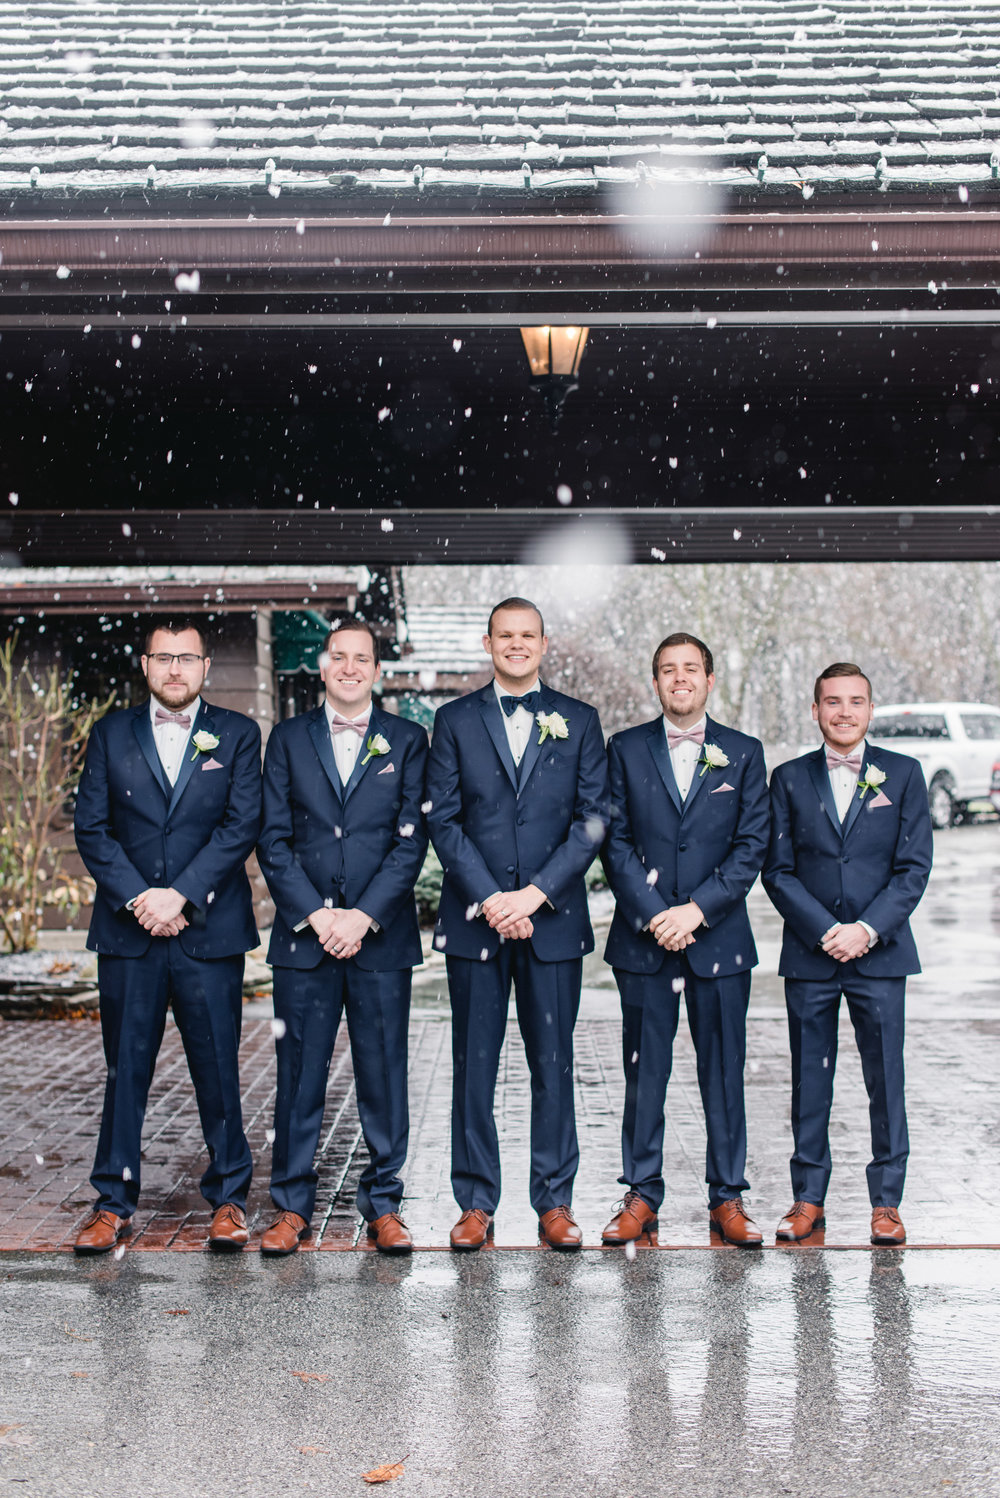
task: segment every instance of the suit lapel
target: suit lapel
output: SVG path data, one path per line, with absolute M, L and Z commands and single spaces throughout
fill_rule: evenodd
M 336 764 L 325 708 L 323 705 L 309 713 L 308 731 L 321 765 L 338 799 L 343 802 L 344 790 Z
M 518 790 L 518 775 L 506 736 L 503 721 L 503 713 L 497 701 L 492 681 L 479 695 L 479 710 L 486 729 L 515 792 Z
M 518 794 L 523 793 L 542 751 L 542 746 L 540 742 L 541 729 L 535 720 L 518 770 Z M 555 710 L 554 695 L 540 682 L 539 695 L 539 711 L 547 713 Z
M 193 747 L 194 734 L 202 730 L 213 731 L 210 710 L 203 700 L 191 731 L 187 747 L 181 762 L 176 781 L 170 793 L 168 814 L 174 810 L 190 779 L 196 768 L 196 761 L 202 757 Z
M 650 725 L 650 729 L 647 740 L 650 752 L 663 783 L 677 811 L 683 815 L 683 804 L 670 759 L 662 718 Z
M 148 702 L 135 710 L 133 729 L 143 755 L 156 782 L 166 798 L 170 796 L 170 787 L 157 752 Z
M 822 747 L 809 757 L 808 770 L 823 805 L 838 835 L 842 836 L 844 830 L 837 813 L 836 804 L 825 760 L 825 749 Z
M 851 802 L 844 823 L 844 837 L 848 835 L 853 827 L 864 805 L 864 801 L 876 794 L 870 791 L 866 792 L 863 800 L 857 789 L 852 795 Z M 862 774 L 859 779 L 863 777 L 868 761 L 869 747 L 865 741 L 862 745 Z M 873 757 L 871 761 L 874 767 L 878 767 L 877 759 Z
M 369 717 L 369 728 L 361 742 L 352 772 L 343 789 L 343 798 L 345 802 L 353 793 L 362 779 L 370 770 L 380 756 L 372 756 L 366 764 L 362 763 L 368 754 L 367 740 L 380 732 L 391 745 L 387 724 L 380 718 L 373 700 Z
M 710 771 L 701 763 L 704 757 L 704 747 L 696 762 L 688 792 L 683 804 L 683 810 L 682 815 L 687 815 L 695 799 L 700 792 Z M 704 743 L 717 742 L 719 726 L 706 715 Z

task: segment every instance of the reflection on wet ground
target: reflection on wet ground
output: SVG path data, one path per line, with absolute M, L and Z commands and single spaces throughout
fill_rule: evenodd
M 364 1255 L 303 1255 L 271 1265 L 254 1256 L 219 1261 L 190 1255 L 138 1255 L 83 1266 L 64 1256 L 9 1255 L 0 1289 L 4 1423 L 0 1429 L 0 1476 L 27 1494 L 68 1495 L 114 1490 L 139 1473 L 147 1498 L 219 1493 L 252 1494 L 361 1491 L 361 1472 L 406 1458 L 400 1493 L 438 1498 L 470 1492 L 584 1494 L 623 1498 L 668 1494 L 916 1494 L 994 1492 L 1000 1471 L 1000 1380 L 995 1352 L 1000 1332 L 1000 1254 L 976 1250 L 829 1254 L 798 1248 L 772 1254 L 556 1254 L 425 1255 L 402 1261 Z
M 914 922 L 925 970 L 908 988 L 907 1079 L 912 1152 L 903 1213 L 912 1245 L 1000 1244 L 1000 1198 L 991 1177 L 997 1153 L 997 1076 L 1000 1006 L 1000 825 L 984 824 L 937 834 L 935 872 Z M 0 1051 L 0 1249 L 66 1249 L 92 1197 L 87 1181 L 101 1105 L 103 1062 L 97 1025 L 46 1021 L 3 1024 Z M 576 1038 L 576 1106 L 582 1158 L 573 1203 L 588 1245 L 596 1245 L 621 1193 L 619 1136 L 622 1098 L 619 1006 L 612 974 L 599 957 L 611 899 L 595 899 L 599 951 L 586 961 L 584 998 Z M 770 1246 L 777 1223 L 789 1206 L 789 1069 L 783 992 L 776 971 L 781 925 L 759 888 L 750 899 L 761 962 L 754 975 L 748 1031 L 749 1207 Z M 448 1231 L 457 1214 L 449 1182 L 450 1035 L 443 963 L 439 958 L 417 974 L 410 1047 L 411 1131 L 404 1212 L 419 1246 L 447 1251 Z M 200 1130 L 181 1045 L 171 1027 L 158 1065 L 144 1140 L 142 1201 L 129 1253 L 139 1248 L 203 1250 L 209 1215 L 196 1186 L 204 1164 Z M 709 1230 L 704 1181 L 704 1127 L 690 1040 L 682 1020 L 668 1096 L 665 1144 L 667 1196 L 659 1215 L 658 1248 L 720 1246 Z M 353 1196 L 364 1159 L 345 1035 L 332 1066 L 320 1161 L 320 1203 L 306 1250 L 363 1248 Z M 826 1206 L 826 1247 L 868 1246 L 869 1214 L 864 1172 L 868 1157 L 867 1103 L 850 1026 L 844 1018 L 832 1126 L 834 1175 Z M 497 1248 L 536 1246 L 537 1225 L 528 1203 L 528 1075 L 516 1027 L 512 1025 L 500 1072 L 496 1104 L 505 1184 L 494 1235 Z M 249 1006 L 241 1055 L 245 1116 L 257 1172 L 249 1207 L 255 1230 L 265 1221 L 274 1078 L 273 1041 L 266 1009 Z

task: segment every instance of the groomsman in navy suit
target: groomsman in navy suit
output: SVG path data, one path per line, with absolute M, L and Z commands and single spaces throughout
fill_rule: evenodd
M 557 1249 L 579 1249 L 583 1238 L 570 1210 L 578 1159 L 573 1092 L 573 1033 L 580 1002 L 583 956 L 594 948 L 584 877 L 604 837 L 608 817 L 606 760 L 598 715 L 594 708 L 541 684 L 538 671 L 548 646 L 540 611 L 530 601 L 514 596 L 494 607 L 483 642 L 494 666 L 491 684 L 442 707 L 436 716 L 428 777 L 429 831 L 445 871 L 434 945 L 446 954 L 453 1023 L 452 1185 L 462 1213 L 450 1235 L 455 1250 L 475 1251 L 487 1240 L 500 1194 L 500 1159 L 493 1109 L 499 1058 L 505 1037 L 511 984 L 531 1077 L 531 1143 L 530 1196 L 542 1240 Z
M 210 663 L 201 626 L 174 620 L 157 625 L 148 633 L 141 665 L 150 689 L 149 701 L 103 718 L 93 730 L 77 797 L 75 823 L 77 847 L 97 886 L 87 946 L 97 952 L 102 1031 L 108 1072 L 100 1133 L 91 1183 L 98 1195 L 94 1211 L 80 1230 L 74 1246 L 81 1255 L 108 1251 L 127 1232 L 139 1198 L 141 1134 L 148 1094 L 170 1004 L 185 1048 L 210 1161 L 200 1186 L 214 1211 L 208 1238 L 212 1249 L 239 1250 L 249 1241 L 244 1210 L 253 1167 L 242 1125 L 238 1065 L 245 952 L 258 941 L 245 862 L 256 840 L 260 815 L 260 729 L 242 714 L 209 705 L 201 694 Z
M 330 629 L 320 659 L 326 700 L 316 709 L 276 725 L 269 738 L 264 763 L 263 824 L 257 855 L 276 907 L 268 958 L 273 967 L 274 1014 L 277 1021 L 277 1085 L 270 1190 L 277 1214 L 262 1236 L 261 1249 L 267 1256 L 293 1253 L 306 1233 L 314 1209 L 318 1176 L 313 1164 L 322 1124 L 329 1067 L 342 1012 L 346 1012 L 361 1127 L 370 1158 L 360 1178 L 356 1202 L 379 1252 L 409 1253 L 413 1242 L 399 1211 L 403 1192 L 402 1171 L 408 1143 L 407 1045 L 412 966 L 423 959 L 413 890 L 428 847 L 422 806 L 427 753 L 426 730 L 375 705 L 371 691 L 381 675 L 378 640 L 369 624 L 349 616 Z
M 778 767 L 771 780 L 772 831 L 763 884 L 785 923 L 779 971 L 784 976 L 792 1061 L 792 1206 L 777 1228 L 778 1239 L 800 1240 L 825 1224 L 824 1203 L 832 1167 L 828 1134 L 837 1050 L 840 997 L 845 996 L 858 1045 L 869 1102 L 873 1158 L 866 1171 L 872 1211 L 871 1242 L 878 1244 L 903 1244 L 906 1235 L 899 1213 L 909 1149 L 904 1100 L 903 1039 L 906 976 L 921 971 L 908 919 L 923 894 L 932 864 L 932 830 L 922 769 L 916 759 L 867 744 L 865 736 L 872 717 L 871 683 L 856 664 L 836 662 L 815 681 L 813 712 L 825 742 L 819 749 Z
M 704 711 L 715 681 L 712 653 L 695 636 L 675 632 L 663 641 L 653 656 L 653 683 L 663 709 L 662 716 L 613 736 L 608 746 L 613 819 L 603 857 L 617 906 L 604 956 L 613 969 L 621 997 L 626 1092 L 622 1134 L 624 1199 L 602 1235 L 606 1244 L 624 1244 L 655 1228 L 664 1194 L 663 1164 L 664 1108 L 682 994 L 685 999 L 706 1123 L 710 1227 L 725 1240 L 743 1247 L 759 1246 L 762 1237 L 744 1208 L 746 1135 L 743 1081 L 751 971 L 758 959 L 744 902 L 767 853 L 769 814 L 763 750 L 758 740 L 714 721 Z

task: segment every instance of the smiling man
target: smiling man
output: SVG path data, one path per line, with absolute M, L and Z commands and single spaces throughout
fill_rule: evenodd
M 452 1186 L 462 1213 L 450 1236 L 457 1251 L 475 1251 L 487 1241 L 500 1193 L 500 1157 L 493 1110 L 496 1081 L 513 983 L 518 1020 L 531 1074 L 531 1202 L 538 1215 L 540 1239 L 559 1250 L 579 1249 L 583 1238 L 570 1209 L 578 1160 L 573 1091 L 573 1033 L 580 1002 L 583 956 L 594 948 L 584 876 L 604 838 L 608 815 L 606 762 L 598 714 L 593 707 L 543 686 L 538 671 L 549 646 L 540 611 L 527 599 L 512 597 L 494 607 L 483 642 L 494 668 L 491 684 L 442 707 L 436 715 L 428 775 L 429 831 L 445 872 L 434 943 L 446 955 L 453 1024 Z
M 772 826 L 770 847 L 763 875 L 765 889 L 785 922 L 779 971 L 784 977 L 792 1061 L 793 1205 L 776 1229 L 779 1240 L 800 1241 L 825 1224 L 824 1203 L 832 1167 L 828 1134 L 837 1051 L 840 997 L 845 996 L 858 1045 L 869 1100 L 872 1158 L 866 1172 L 872 1209 L 871 1242 L 884 1245 L 906 1242 L 899 1211 L 909 1150 L 904 1097 L 903 1047 L 906 976 L 921 971 L 908 919 L 924 892 L 932 863 L 932 831 L 923 773 L 917 760 L 865 742 L 872 715 L 871 683 L 855 663 L 832 664 L 816 679 L 812 712 L 825 741 L 820 749 L 778 767 L 771 781 Z
M 169 620 L 150 629 L 140 663 L 150 691 L 149 700 L 100 720 L 91 738 L 75 807 L 77 848 L 98 885 L 87 946 L 97 952 L 101 1024 L 108 1070 L 103 1115 L 91 1183 L 99 1196 L 74 1245 L 80 1255 L 105 1252 L 127 1233 L 139 1198 L 141 1134 L 147 1099 L 169 1003 L 184 1043 L 210 1160 L 200 1188 L 214 1210 L 208 1238 L 212 1249 L 239 1250 L 249 1241 L 244 1210 L 253 1165 L 242 1125 L 238 1069 L 244 954 L 258 942 L 245 863 L 257 836 L 260 814 L 260 729 L 248 717 L 208 704 L 201 695 L 210 664 L 201 625 Z
M 612 965 L 621 997 L 626 1090 L 622 1137 L 624 1199 L 602 1236 L 606 1244 L 626 1244 L 655 1229 L 665 1189 L 663 1173 L 664 1106 L 682 995 L 694 1044 L 707 1134 L 706 1168 L 710 1230 L 739 1247 L 758 1247 L 763 1238 L 743 1206 L 747 1144 L 743 1084 L 751 971 L 757 960 L 745 899 L 762 866 L 767 847 L 769 818 L 763 748 L 758 740 L 714 721 L 705 711 L 716 680 L 709 647 L 691 634 L 673 633 L 660 643 L 652 658 L 653 685 L 663 712 L 652 721 L 614 735 L 609 744 L 612 822 L 603 857 L 617 904 L 604 958 Z
M 330 629 L 319 662 L 326 698 L 320 707 L 277 725 L 270 736 L 264 762 L 263 823 L 257 857 L 277 909 L 267 959 L 272 964 L 277 1060 L 277 1084 L 270 1188 L 277 1214 L 262 1236 L 261 1251 L 270 1257 L 292 1254 L 308 1231 L 319 1179 L 313 1163 L 323 1119 L 328 1073 L 341 1015 L 346 1013 L 360 1122 L 370 1159 L 360 1178 L 357 1200 L 370 1238 L 381 1253 L 408 1253 L 412 1239 L 400 1213 L 408 1138 L 407 1045 L 412 966 L 423 956 L 413 890 L 428 846 L 422 805 L 428 740 L 425 729 L 376 705 L 372 692 L 381 675 L 378 640 L 370 625 L 350 616 Z

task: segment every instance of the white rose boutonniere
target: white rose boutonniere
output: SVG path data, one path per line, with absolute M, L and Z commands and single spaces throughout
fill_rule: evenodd
M 195 751 L 192 757 L 192 761 L 196 760 L 199 754 L 209 754 L 219 746 L 220 738 L 204 729 L 194 734 L 191 741 Z
M 703 764 L 700 773 L 701 778 L 710 769 L 721 769 L 729 766 L 730 762 L 729 757 L 717 745 L 707 743 L 703 744 L 703 753 L 698 763 Z
M 540 712 L 536 714 L 536 720 L 541 729 L 539 745 L 543 744 L 548 737 L 555 739 L 567 739 L 569 735 L 567 722 L 557 711 L 547 714 Z
M 390 743 L 380 734 L 369 735 L 366 743 L 367 753 L 361 762 L 362 768 L 374 757 L 380 757 L 390 753 Z
M 864 777 L 858 781 L 859 799 L 863 800 L 865 793 L 870 790 L 875 791 L 887 780 L 886 773 L 874 765 L 868 764 L 865 768 Z

